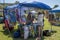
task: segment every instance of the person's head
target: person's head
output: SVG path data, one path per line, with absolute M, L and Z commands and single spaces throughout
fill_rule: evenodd
M 43 14 L 40 12 L 38 12 L 38 15 Z
M 30 17 L 32 13 L 30 11 L 28 14 L 28 17 Z
M 32 14 L 30 11 L 29 14 Z

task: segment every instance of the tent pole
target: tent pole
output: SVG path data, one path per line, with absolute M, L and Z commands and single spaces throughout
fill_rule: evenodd
M 52 32 L 52 23 L 51 25 L 52 19 L 52 15 L 51 16 L 51 23 L 50 21 L 51 28 L 50 32 Z M 52 14 L 52 12 L 50 13 Z

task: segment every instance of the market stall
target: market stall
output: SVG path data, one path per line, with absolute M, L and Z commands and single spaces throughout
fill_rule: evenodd
M 28 27 L 26 27 L 26 20 L 25 20 L 26 15 L 25 15 L 26 12 L 27 14 L 34 13 L 35 10 L 35 15 L 37 15 L 38 12 L 41 12 L 42 13 L 44 10 L 51 10 L 51 8 L 48 5 L 45 4 L 40 2 L 31 2 L 31 3 L 20 3 L 16 5 L 13 5 L 13 6 L 8 6 L 4 8 L 4 16 L 5 16 L 5 21 L 7 19 L 7 21 L 10 21 L 6 24 L 6 22 L 5 23 L 6 25 L 8 25 L 7 28 L 8 28 L 9 25 L 11 24 L 15 24 L 17 20 L 18 24 L 20 28 L 21 26 L 25 26 L 25 28 L 24 29 L 25 31 L 24 31 L 24 33 L 21 33 L 21 34 L 24 34 L 25 33 L 25 36 L 26 36 L 25 38 L 28 37 L 28 33 L 30 32 L 28 31 L 29 30 Z M 33 28 L 31 27 L 32 28 L 31 32 L 32 31 L 32 34 L 34 38 L 34 31 Z M 32 24 L 31 25 L 27 24 L 28 26 L 32 26 Z M 9 18 L 13 18 L 13 19 L 11 19 L 11 21 L 10 20 Z M 20 31 L 23 30 L 23 29 L 20 29 Z M 28 30 L 26 31 L 25 28 Z M 36 23 L 36 22 L 33 22 L 33 23 Z M 23 24 L 23 25 L 20 24 Z M 40 30 L 40 27 L 39 30 Z M 6 16 L 8 16 L 6 17 Z M 43 21 L 43 19 L 42 20 Z M 41 32 L 42 33 L 42 31 Z M 37 17 L 37 16 L 36 16 Z M 13 20 L 13 21 L 12 20 Z M 11 22 L 12 21 L 12 22 Z M 32 23 L 32 22 L 31 22 Z M 9 24 L 9 25 L 8 24 Z M 22 27 L 23 28 L 23 27 Z M 30 28 L 30 27 L 29 28 Z M 18 28 L 19 29 L 19 28 Z M 42 34 L 41 34 L 42 35 Z M 27 35 L 27 36 L 26 36 Z

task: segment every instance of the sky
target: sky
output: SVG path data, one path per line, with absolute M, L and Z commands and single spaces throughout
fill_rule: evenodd
M 19 1 L 20 3 L 25 2 L 31 2 L 36 1 L 41 2 L 48 5 L 49 5 L 52 9 L 54 5 L 59 5 L 59 7 L 58 7 L 54 9 L 60 10 L 60 5 L 60 0 L 5 0 L 5 3 L 14 3 L 15 1 Z M 3 2 L 3 0 L 0 0 L 0 2 L 4 3 Z

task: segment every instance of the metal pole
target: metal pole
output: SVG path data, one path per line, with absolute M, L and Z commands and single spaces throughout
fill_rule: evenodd
M 52 31 L 52 23 L 51 25 L 51 33 Z M 51 13 L 52 13 L 52 12 L 51 11 Z M 52 15 L 51 16 L 52 18 Z M 52 19 L 52 21 L 53 21 L 53 20 Z
M 5 0 L 3 0 L 3 17 L 5 17 L 4 12 Z
M 5 0 L 3 0 L 3 8 L 5 5 Z
M 1 2 L 1 0 L 0 0 L 0 4 Z

